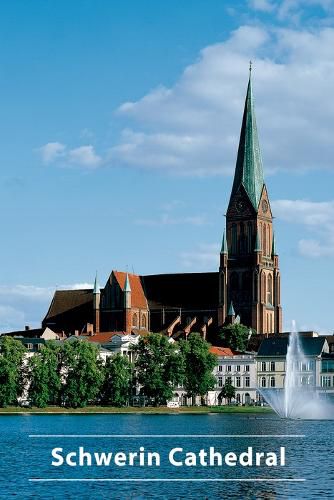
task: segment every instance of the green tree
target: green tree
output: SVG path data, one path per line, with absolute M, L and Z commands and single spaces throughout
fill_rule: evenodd
M 63 385 L 62 396 L 62 401 L 65 406 L 77 408 L 86 406 L 91 401 L 95 399 L 101 388 L 103 381 L 103 369 L 101 360 L 99 358 L 99 350 L 97 346 L 84 340 L 76 340 L 65 342 L 61 353 L 62 357 L 61 361 L 62 365 L 61 369 L 65 381 Z
M 32 405 L 43 408 L 50 404 L 55 404 L 59 403 L 59 399 L 61 386 L 60 361 L 61 346 L 53 341 L 48 341 L 41 349 L 40 351 L 30 358 L 28 365 L 28 375 L 27 377 L 29 386 L 28 393 L 29 399 Z
M 219 333 L 220 338 L 223 342 L 224 346 L 229 347 L 233 350 L 238 351 L 245 351 L 247 347 L 248 340 L 250 329 L 242 324 L 233 324 L 222 327 Z
M 3 407 L 12 404 L 17 404 L 18 397 L 23 393 L 23 360 L 26 350 L 22 343 L 8 336 L 3 336 L 0 341 L 0 406 Z
M 104 403 L 119 407 L 124 406 L 128 404 L 131 386 L 132 376 L 131 377 L 132 368 L 128 358 L 118 353 L 118 354 L 108 357 L 104 368 L 104 381 L 102 389 L 102 400 Z
M 145 337 L 141 337 L 137 345 L 133 347 L 136 356 L 135 367 L 139 383 L 142 387 L 141 392 L 146 396 L 154 399 L 154 404 L 157 406 L 161 404 L 166 404 L 166 401 L 172 398 L 174 393 L 174 388 L 181 380 L 184 369 L 182 356 L 173 343 L 171 343 L 167 337 L 160 334 L 152 333 Z
M 224 398 L 228 400 L 229 403 L 235 396 L 235 388 L 232 384 L 227 382 L 223 387 L 221 393 L 220 391 L 219 397 L 220 399 Z
M 217 363 L 217 356 L 209 352 L 210 344 L 203 339 L 199 333 L 193 333 L 189 335 L 188 340 L 182 340 L 179 342 L 182 355 L 183 355 L 185 368 L 184 373 L 183 385 L 186 390 L 188 395 L 192 397 L 194 405 L 195 398 L 197 395 L 201 395 L 202 401 L 207 392 L 215 387 L 216 380 L 212 372 Z

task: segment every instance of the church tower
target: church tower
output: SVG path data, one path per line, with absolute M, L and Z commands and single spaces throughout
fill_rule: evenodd
M 221 325 L 228 321 L 228 313 L 231 303 L 241 323 L 253 328 L 259 333 L 282 332 L 282 316 L 280 300 L 280 281 L 279 262 L 277 254 L 273 229 L 273 218 L 266 186 L 263 177 L 263 171 L 256 124 L 252 92 L 251 71 L 250 72 L 239 143 L 233 186 L 226 216 L 226 225 L 220 257 L 219 280 L 220 286 L 219 303 L 219 321 Z

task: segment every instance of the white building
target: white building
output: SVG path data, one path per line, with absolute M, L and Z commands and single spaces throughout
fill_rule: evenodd
M 216 354 L 218 359 L 218 363 L 213 372 L 216 378 L 216 386 L 214 390 L 209 392 L 207 404 L 212 405 L 218 405 L 225 404 L 228 402 L 221 398 L 220 394 L 224 385 L 229 382 L 235 389 L 235 402 L 241 404 L 250 404 L 255 403 L 258 399 L 256 381 L 257 381 L 256 372 L 255 354 L 251 353 L 234 353 L 228 348 L 212 346 L 209 351 Z

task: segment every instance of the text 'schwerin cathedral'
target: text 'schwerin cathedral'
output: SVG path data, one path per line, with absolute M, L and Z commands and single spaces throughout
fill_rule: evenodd
M 142 276 L 113 270 L 102 290 L 95 281 L 94 289 L 56 291 L 42 325 L 67 333 L 76 331 L 107 332 L 118 331 L 139 333 L 147 331 L 162 332 L 174 337 L 187 336 L 192 330 L 212 338 L 219 327 L 240 317 L 240 322 L 261 333 L 282 332 L 282 315 L 280 301 L 280 275 L 273 228 L 273 219 L 267 190 L 264 182 L 261 156 L 258 138 L 250 77 L 247 90 L 233 185 L 226 215 L 226 226 L 221 247 L 219 272 L 204 273 L 167 274 Z

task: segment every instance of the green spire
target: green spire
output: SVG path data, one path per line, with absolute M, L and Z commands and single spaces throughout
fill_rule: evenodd
M 100 290 L 97 279 L 97 271 L 96 274 L 94 283 L 94 287 L 93 294 L 99 294 L 100 292 Z
M 226 235 L 224 230 L 222 242 L 221 251 L 220 253 L 223 254 L 228 254 L 228 250 L 226 236 Z
M 126 278 L 124 288 L 124 292 L 131 292 L 131 290 L 129 278 L 128 273 L 126 273 Z
M 275 233 L 273 233 L 272 244 L 272 253 L 271 251 L 272 256 L 277 255 L 276 244 Z
M 261 251 L 261 244 L 260 239 L 258 231 L 256 235 L 255 248 L 254 246 L 254 251 L 257 252 Z
M 235 316 L 235 311 L 233 306 L 233 302 L 231 301 L 228 313 L 228 316 Z
M 264 183 L 262 163 L 257 130 L 254 107 L 252 92 L 251 73 L 250 73 L 245 104 L 239 144 L 235 173 L 231 196 L 233 196 L 239 189 L 242 184 L 245 189 L 251 202 L 257 212 Z

